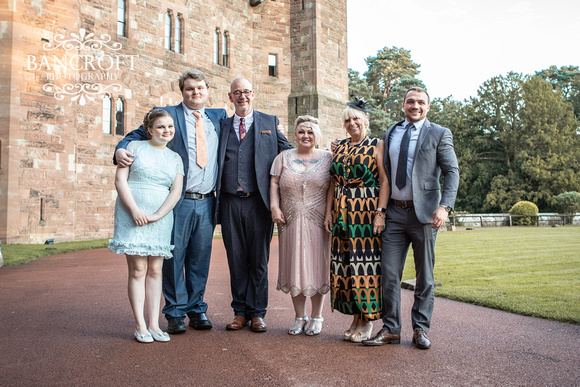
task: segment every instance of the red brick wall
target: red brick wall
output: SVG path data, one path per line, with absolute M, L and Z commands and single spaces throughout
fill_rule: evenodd
M 243 0 L 188 1 L 127 1 L 126 37 L 116 36 L 116 0 L 83 1 L 55 0 L 11 2 L 0 0 L 0 13 L 5 27 L 0 40 L 0 116 L 4 124 L 0 128 L 0 240 L 4 243 L 22 243 L 41 242 L 50 238 L 60 241 L 107 238 L 112 236 L 115 193 L 112 154 L 120 136 L 102 133 L 102 101 L 98 96 L 82 105 L 68 94 L 58 101 L 53 90 L 44 90 L 43 85 L 54 82 L 58 86 L 76 81 L 51 80 L 55 71 L 50 58 L 76 55 L 121 55 L 134 58 L 134 66 L 120 65 L 119 70 L 74 70 L 67 64 L 66 73 L 75 76 L 114 76 L 118 79 L 92 81 L 105 87 L 118 82 L 122 89 L 112 92 L 113 104 L 121 96 L 125 103 L 125 130 L 129 131 L 139 126 L 145 112 L 154 106 L 174 105 L 182 101 L 176 79 L 186 68 L 199 68 L 211 79 L 209 107 L 224 107 L 230 115 L 233 110 L 227 96 L 231 80 L 244 76 L 251 81 L 256 92 L 255 109 L 277 115 L 285 128 L 294 121 L 289 104 L 291 94 L 316 96 L 318 103 L 300 113 L 318 115 L 328 140 L 340 133 L 340 113 L 347 97 L 346 44 L 346 0 L 306 0 L 312 29 L 300 32 L 300 40 L 307 34 L 309 55 L 316 58 L 305 72 L 295 71 L 293 61 L 296 50 L 291 8 L 302 1 L 286 0 L 267 0 L 254 8 Z M 59 34 L 68 39 L 82 28 L 100 40 L 102 34 L 110 35 L 112 44 L 121 43 L 122 49 L 72 50 L 57 46 L 56 38 Z M 173 16 L 183 15 L 183 53 L 164 50 L 164 15 L 168 9 Z M 229 67 L 213 64 L 214 32 L 216 28 L 229 33 Z M 278 56 L 278 77 L 268 76 L 268 53 Z M 43 54 L 49 62 L 42 62 Z

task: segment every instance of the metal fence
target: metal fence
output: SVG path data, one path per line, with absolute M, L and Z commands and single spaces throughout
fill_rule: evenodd
M 449 216 L 447 224 L 457 227 L 497 227 L 506 226 L 511 227 L 515 225 L 514 220 L 520 218 L 527 218 L 531 220 L 533 225 L 538 226 L 552 226 L 557 225 L 561 226 L 572 225 L 580 225 L 580 214 L 567 214 L 545 213 L 541 213 L 537 215 L 521 215 L 499 214 L 453 214 Z

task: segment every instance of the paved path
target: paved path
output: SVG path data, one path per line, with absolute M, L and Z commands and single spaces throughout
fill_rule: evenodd
M 279 245 L 274 237 L 270 267 L 270 289 L 267 333 L 257 334 L 246 328 L 241 331 L 225 331 L 225 325 L 231 320 L 229 280 L 224 248 L 221 240 L 215 240 L 206 300 L 210 306 L 208 313 L 215 327 L 210 331 L 187 331 L 184 335 L 173 336 L 170 343 L 139 344 L 132 338 L 133 322 L 126 294 L 126 266 L 124 258 L 103 249 L 71 253 L 44 258 L 25 265 L 0 268 L 0 386 L 7 386 L 269 386 L 507 386 L 580 386 L 580 326 L 521 316 L 438 298 L 429 335 L 434 345 L 427 351 L 415 349 L 411 342 L 410 311 L 413 293 L 403 290 L 403 331 L 401 344 L 370 348 L 341 340 L 340 334 L 349 324 L 350 318 L 325 308 L 323 331 L 319 337 L 291 336 L 286 333 L 294 318 L 290 297 L 275 289 Z

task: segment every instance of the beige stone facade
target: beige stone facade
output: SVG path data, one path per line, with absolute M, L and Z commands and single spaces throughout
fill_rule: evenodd
M 324 148 L 337 136 L 344 137 L 339 116 L 348 97 L 346 46 L 346 0 L 213 0 L 124 1 L 123 37 L 118 35 L 118 0 L 17 0 L 0 0 L 0 118 L 0 242 L 5 243 L 37 243 L 52 238 L 60 242 L 112 237 L 115 193 L 112 159 L 114 148 L 122 136 L 115 134 L 116 104 L 122 99 L 124 114 L 122 121 L 125 133 L 138 127 L 145 112 L 154 106 L 174 105 L 182 101 L 176 79 L 187 68 L 200 68 L 210 79 L 210 107 L 225 107 L 230 115 L 233 110 L 227 96 L 230 82 L 237 77 L 249 78 L 256 92 L 255 109 L 278 116 L 286 130 L 298 114 L 319 116 L 324 134 Z M 103 96 L 108 92 L 111 99 L 111 134 L 103 133 Z M 171 24 L 168 49 L 164 48 L 167 17 Z M 216 57 L 216 36 L 219 45 Z M 181 32 L 176 35 L 177 22 Z

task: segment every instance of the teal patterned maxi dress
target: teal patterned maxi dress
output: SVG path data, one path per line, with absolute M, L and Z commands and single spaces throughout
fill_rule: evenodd
M 376 320 L 380 318 L 382 305 L 381 276 L 381 246 L 380 235 L 373 235 L 373 224 L 378 204 L 380 186 L 378 168 L 375 155 L 379 140 L 366 137 L 360 144 L 350 146 L 350 140 L 341 141 L 334 153 L 330 169 L 331 175 L 336 184 L 332 208 L 333 222 L 331 256 L 331 307 L 344 314 L 353 315 L 358 314 L 366 320 Z

